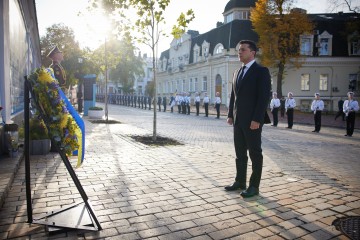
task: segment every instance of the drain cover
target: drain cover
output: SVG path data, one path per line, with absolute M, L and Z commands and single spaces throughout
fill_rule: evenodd
M 360 217 L 358 216 L 352 216 L 348 217 L 344 217 L 336 219 L 333 221 L 332 225 L 334 225 L 337 230 L 341 232 L 348 237 L 353 240 L 359 240 L 360 238 L 359 232 L 360 226 Z

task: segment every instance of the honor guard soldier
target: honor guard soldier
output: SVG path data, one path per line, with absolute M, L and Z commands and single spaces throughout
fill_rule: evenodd
M 314 132 L 319 133 L 319 132 L 321 128 L 321 114 L 324 108 L 324 102 L 320 99 L 320 95 L 319 93 L 315 93 L 315 101 L 314 99 L 311 105 L 311 109 L 314 113 L 314 117 L 315 129 L 311 132 Z
M 191 104 L 190 106 L 191 102 L 191 93 L 188 93 L 188 96 L 186 96 L 186 102 L 187 114 L 190 115 L 190 110 Z
M 218 120 L 220 117 L 220 108 L 221 102 L 220 93 L 218 92 L 216 92 L 215 102 L 214 103 L 216 109 L 217 115 L 216 119 L 217 118 Z
M 147 101 L 148 103 L 147 99 L 147 96 L 143 95 L 144 108 L 146 111 L 147 107 Z
M 208 96 L 207 97 L 207 92 L 205 92 L 205 96 L 204 96 L 203 100 L 205 111 L 205 117 L 208 117 L 208 109 L 210 100 Z
M 345 100 L 343 107 L 343 110 L 345 114 L 346 118 L 346 132 L 345 136 L 351 137 L 352 136 L 354 131 L 355 117 L 355 112 L 359 110 L 359 106 L 358 101 L 354 100 L 353 97 L 354 93 L 352 92 L 348 92 L 348 100 Z
M 147 98 L 147 99 L 149 106 L 149 110 L 151 110 L 152 102 L 152 97 L 149 95 Z
M 176 103 L 178 108 L 178 112 L 180 115 L 181 111 L 181 97 L 182 99 L 181 94 L 177 94 L 175 98 Z
M 63 60 L 63 56 L 62 52 L 58 49 L 58 46 L 55 46 L 49 53 L 47 56 L 48 57 L 52 60 L 52 64 L 49 67 L 53 69 L 54 73 L 54 75 L 59 84 L 59 86 L 63 89 L 67 88 L 66 87 L 66 73 L 64 69 L 61 65 L 61 61 Z
M 169 105 L 170 105 L 171 113 L 173 113 L 173 108 L 175 104 L 175 97 L 172 95 L 171 94 Z
M 144 95 L 141 95 L 140 102 L 141 100 L 141 109 L 144 109 L 144 104 L 145 100 Z
M 270 106 L 271 112 L 273 116 L 273 125 L 270 125 L 276 127 L 277 127 L 278 123 L 278 110 L 280 106 L 280 101 L 277 97 L 277 93 L 275 92 L 273 92 L 272 97 L 270 104 Z
M 288 95 L 288 97 L 285 102 L 285 111 L 287 115 L 288 125 L 288 127 L 286 128 L 292 129 L 293 125 L 293 121 L 294 109 L 296 106 L 296 102 L 294 98 L 293 100 L 293 96 L 292 92 L 289 92 Z
M 162 111 L 166 112 L 166 108 L 167 100 L 165 95 L 162 100 L 162 102 L 164 110 Z
M 187 97 L 185 92 L 183 92 L 181 107 L 182 105 L 182 114 L 186 114 L 186 105 Z
M 137 98 L 138 104 L 139 109 L 141 106 L 141 93 L 140 93 Z
M 198 92 L 196 92 L 195 102 L 196 110 L 196 116 L 199 116 L 199 112 L 200 102 L 200 97 Z
M 157 101 L 158 105 L 159 112 L 161 112 L 161 103 L 162 99 L 160 95 L 159 95 L 157 100 L 158 102 Z

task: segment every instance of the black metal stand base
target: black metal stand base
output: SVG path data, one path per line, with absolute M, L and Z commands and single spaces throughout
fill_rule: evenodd
M 92 231 L 97 231 L 99 230 L 93 219 L 90 214 L 85 204 L 83 203 L 77 203 L 66 208 L 57 210 L 50 213 L 37 216 L 34 216 L 33 223 L 44 225 L 46 225 L 49 234 L 57 234 L 62 232 L 66 232 L 72 229 Z

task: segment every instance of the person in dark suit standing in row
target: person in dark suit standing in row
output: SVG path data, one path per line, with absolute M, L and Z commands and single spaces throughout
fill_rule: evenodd
M 338 111 L 335 117 L 335 121 L 339 116 L 342 116 L 342 120 L 345 121 L 345 113 L 343 111 L 343 106 L 344 102 L 341 97 L 340 100 L 338 102 Z
M 233 74 L 232 87 L 227 120 L 228 124 L 233 125 L 234 129 L 234 141 L 236 157 L 236 173 L 235 182 L 231 185 L 225 187 L 225 190 L 232 191 L 242 189 L 241 196 L 245 198 L 254 196 L 259 194 L 259 189 L 262 172 L 263 160 L 261 141 L 262 128 L 264 121 L 264 116 L 270 99 L 271 79 L 268 68 L 262 66 L 255 62 L 255 57 L 257 50 L 256 44 L 252 41 L 243 39 L 240 43 L 238 53 L 239 60 L 244 65 Z M 249 183 L 249 186 L 246 190 L 246 185 L 247 165 L 248 161 L 247 150 L 249 150 L 250 158 L 252 162 L 252 172 Z

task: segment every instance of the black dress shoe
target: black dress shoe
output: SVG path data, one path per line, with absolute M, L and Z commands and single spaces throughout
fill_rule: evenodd
M 240 194 L 243 198 L 247 198 L 255 196 L 259 194 L 259 189 L 255 187 L 251 186 L 248 189 L 240 193 L 242 194 Z
M 239 189 L 243 190 L 246 189 L 246 185 L 244 184 L 239 183 L 241 182 L 234 182 L 233 185 L 226 186 L 225 189 L 227 191 L 234 191 Z

